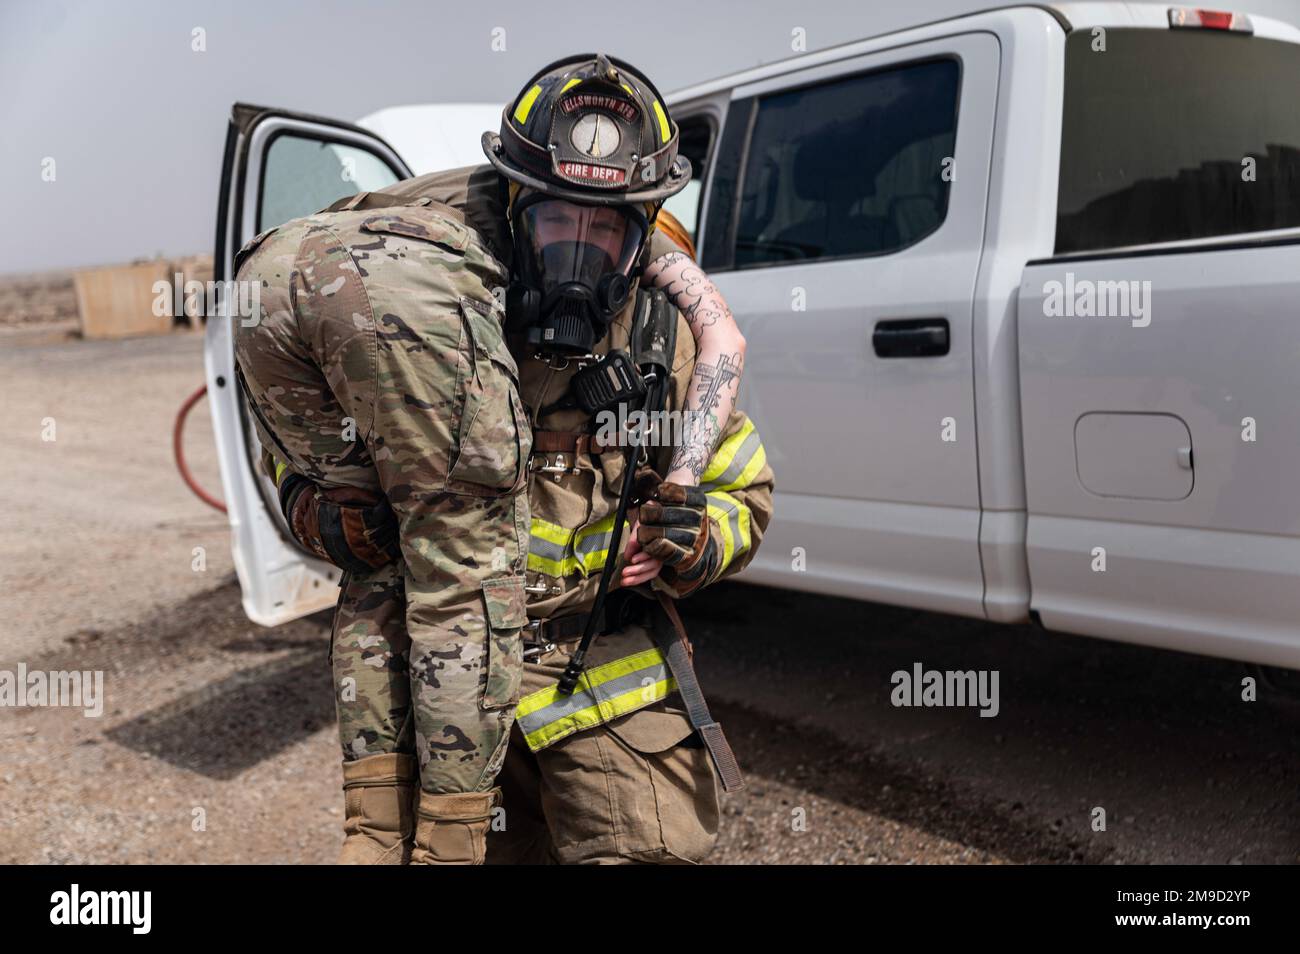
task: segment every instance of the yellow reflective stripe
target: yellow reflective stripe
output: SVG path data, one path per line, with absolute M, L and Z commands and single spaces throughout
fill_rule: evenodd
M 576 567 L 566 565 L 566 563 L 535 554 L 530 550 L 527 559 L 527 568 L 532 571 L 539 572 L 556 577 L 563 577 L 569 575 Z
M 729 513 L 720 507 L 710 503 L 707 508 L 708 515 L 718 524 L 723 541 L 723 552 L 720 569 L 729 565 L 733 556 L 734 546 L 734 539 L 729 524 Z
M 759 472 L 766 464 L 766 454 L 761 442 L 756 451 L 737 479 L 718 488 L 720 490 L 728 490 L 741 489 L 750 485 L 756 477 Z
M 714 454 L 701 478 L 701 484 L 714 480 L 721 476 L 728 468 L 740 447 L 754 430 L 753 421 L 747 418 L 741 428 L 734 434 L 725 439 Z
M 272 458 L 275 462 L 275 484 L 278 487 L 285 472 L 287 471 L 288 467 L 287 463 L 281 461 L 277 458 Z
M 730 564 L 735 554 L 735 538 L 730 519 L 730 511 L 711 503 L 708 506 L 708 514 L 718 524 L 723 542 L 723 554 L 718 568 L 719 572 Z
M 705 491 L 741 489 L 750 485 L 757 477 L 766 464 L 766 453 L 758 433 L 748 418 L 738 432 L 725 440 L 718 449 L 701 479 L 701 485 Z
M 635 99 L 636 95 L 632 88 L 626 83 L 620 83 L 621 87 L 631 96 Z
M 566 576 L 577 567 L 566 566 L 566 561 L 572 536 L 572 531 L 534 516 L 531 522 L 530 533 L 530 542 L 527 564 L 528 569 L 558 577 Z
M 572 78 L 565 83 L 560 92 L 563 93 L 582 81 L 578 78 Z
M 662 142 L 667 143 L 671 137 L 671 132 L 669 123 L 666 114 L 658 100 L 653 100 L 653 108 L 657 118 Z
M 558 577 L 579 573 L 586 576 L 603 568 L 608 557 L 608 546 L 592 546 L 592 542 L 599 542 L 597 538 L 610 535 L 615 515 L 611 515 L 576 531 L 557 525 L 536 517 L 532 518 L 530 546 L 527 561 L 528 569 Z M 628 531 L 628 523 L 624 522 L 624 537 Z
M 719 491 L 714 491 L 706 494 L 708 513 L 718 524 L 723 541 L 723 553 L 721 562 L 718 568 L 719 573 L 727 568 L 736 557 L 749 551 L 752 544 L 750 517 L 750 510 L 731 494 Z
M 580 677 L 575 692 L 586 692 L 609 681 L 665 661 L 661 651 L 655 647 L 584 670 Z M 523 696 L 516 709 L 516 719 L 522 718 L 559 700 L 561 696 L 556 686 L 551 686 Z
M 603 567 L 608 557 L 608 539 L 603 547 L 588 550 L 587 541 L 603 536 L 607 536 L 612 532 L 615 514 L 611 514 L 605 518 L 580 530 L 575 533 L 573 547 L 576 559 L 585 572 L 589 574 Z M 624 539 L 626 538 L 627 524 L 625 520 L 624 527 Z
M 525 741 L 534 752 L 567 736 L 645 707 L 666 697 L 677 686 L 668 672 L 665 656 L 656 648 L 651 648 L 593 668 L 582 673 L 573 696 L 562 696 L 555 685 L 523 696 L 516 710 L 516 722 L 525 732 Z M 639 673 L 643 678 L 662 677 L 646 685 L 634 684 Z M 603 697 L 596 690 L 603 686 L 615 691 L 616 695 Z M 546 709 L 556 707 L 554 718 L 547 719 Z M 545 720 L 530 729 L 529 724 L 538 722 L 538 718 Z M 627 687 L 615 685 L 621 679 Z M 530 719 L 536 713 L 541 717 Z
M 526 122 L 529 113 L 535 101 L 542 91 L 541 85 L 534 85 L 520 100 L 513 115 L 515 120 L 522 125 Z
M 571 530 L 549 522 L 535 516 L 531 521 L 531 531 L 532 535 L 563 546 L 567 545 L 573 534 Z
M 739 539 L 736 555 L 742 554 L 748 551 L 752 545 L 751 530 L 751 512 L 748 507 L 732 495 L 724 492 L 716 492 L 711 495 L 724 501 L 734 508 Z
M 569 546 L 573 531 L 534 517 L 531 522 L 529 551 L 527 559 L 527 567 L 532 570 L 559 577 L 568 575 L 574 568 L 565 564 L 570 552 Z
M 648 686 L 631 690 L 610 700 L 603 700 L 587 708 L 541 728 L 525 736 L 525 740 L 532 751 L 537 751 L 563 738 L 627 714 L 663 699 L 677 686 L 672 676 Z

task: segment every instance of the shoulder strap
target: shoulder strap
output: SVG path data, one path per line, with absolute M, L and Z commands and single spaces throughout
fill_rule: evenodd
M 719 723 L 711 715 L 693 666 L 691 646 L 673 600 L 658 591 L 659 613 L 654 614 L 651 629 L 657 644 L 664 656 L 685 706 L 689 720 L 706 747 L 721 780 L 724 791 L 732 793 L 742 790 L 745 786 L 743 774 Z

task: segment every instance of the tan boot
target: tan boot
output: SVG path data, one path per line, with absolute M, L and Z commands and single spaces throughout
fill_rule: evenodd
M 434 794 L 420 791 L 415 834 L 415 846 L 410 859 L 411 864 L 483 864 L 486 851 L 486 836 L 491 822 L 493 809 L 500 804 L 500 788 L 482 793 Z
M 393 753 L 377 755 L 343 763 L 345 804 L 344 840 L 337 864 L 405 864 L 409 862 L 414 826 L 412 807 L 418 771 L 413 755 Z

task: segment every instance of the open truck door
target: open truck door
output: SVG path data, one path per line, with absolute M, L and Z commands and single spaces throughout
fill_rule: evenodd
M 404 160 L 382 138 L 355 125 L 281 110 L 236 103 L 228 125 L 221 180 L 214 257 L 214 281 L 233 280 L 233 255 L 254 235 L 292 219 L 315 213 L 342 197 L 386 187 L 412 175 Z M 334 605 L 341 571 L 313 557 L 294 541 L 280 512 L 276 488 L 260 467 L 261 447 L 234 374 L 233 323 L 241 318 L 212 316 L 206 323 L 205 372 L 226 504 L 232 529 L 233 555 L 247 617 L 263 626 L 277 625 Z

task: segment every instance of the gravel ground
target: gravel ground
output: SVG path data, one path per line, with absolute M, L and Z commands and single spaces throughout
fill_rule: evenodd
M 689 616 L 702 677 L 751 784 L 727 801 L 715 863 L 995 863 L 1294 862 L 1300 859 L 1297 805 L 1297 696 L 1261 683 L 1259 703 L 1240 701 L 1240 679 L 1255 671 L 1239 664 L 772 589 L 727 584 L 692 601 Z M 227 522 L 189 495 L 170 465 L 170 421 L 177 404 L 201 379 L 199 338 L 180 335 L 143 341 L 46 344 L 0 351 L 7 467 L 0 472 L 12 516 L 0 546 L 0 608 L 12 624 L 0 638 L 0 668 L 105 670 L 105 713 L 94 719 L 68 709 L 0 709 L 0 862 L 327 862 L 339 843 L 341 803 L 324 616 L 263 630 L 244 619 L 231 573 Z M 971 709 L 896 708 L 890 704 L 891 674 L 918 661 L 937 669 L 998 669 L 1001 711 L 987 720 Z M 197 412 L 188 445 L 201 479 L 219 489 L 206 413 Z M 1089 823 L 1094 807 L 1106 808 L 1108 830 L 1094 833 Z M 41 419 L 56 417 L 58 440 L 41 442 Z M 207 571 L 190 569 L 194 546 L 206 548 Z
M 99 632 L 138 618 L 153 607 L 208 590 L 233 570 L 227 518 L 199 502 L 178 478 L 171 447 L 173 419 L 182 401 L 203 383 L 201 335 L 180 332 L 164 337 L 111 341 L 72 340 L 51 344 L 39 330 L 26 347 L 16 338 L 0 344 L 0 442 L 5 447 L 0 482 L 6 504 L 5 532 L 0 535 L 0 600 L 8 625 L 0 634 L 0 658 L 15 659 L 77 632 Z M 202 484 L 220 498 L 221 489 L 210 419 L 203 402 L 191 413 L 185 444 L 191 468 Z M 203 547 L 205 570 L 194 570 L 194 547 Z M 52 419 L 54 441 L 42 440 Z
M 106 633 L 72 637 L 59 648 L 26 661 L 30 669 L 105 669 L 105 715 L 90 719 L 71 709 L 7 709 L 0 717 L 0 751 L 6 753 L 0 781 L 5 823 L 0 828 L 0 863 L 323 863 L 331 860 L 339 838 L 341 801 L 330 683 L 325 658 L 328 621 L 320 615 L 275 629 L 258 629 L 242 618 L 233 581 Z M 766 724 L 745 708 L 719 705 L 750 778 L 750 788 L 726 802 L 724 830 L 714 863 L 791 863 L 979 862 L 1004 860 L 995 852 L 964 846 L 950 835 L 928 831 L 923 817 L 905 808 L 926 789 L 892 774 L 873 807 L 854 793 L 869 766 L 858 756 L 843 758 L 831 737 Z M 815 771 L 811 759 L 820 753 L 832 761 L 830 772 Z M 900 809 L 900 819 L 879 808 L 891 804 Z M 796 808 L 807 824 L 793 823 Z
M 750 757 L 768 773 L 835 801 L 1016 862 L 1153 863 L 1295 863 L 1300 860 L 1300 739 L 1297 676 L 1238 663 L 902 609 L 736 584 L 719 588 L 692 607 L 691 622 L 700 669 L 713 696 L 762 711 L 769 732 Z M 970 708 L 910 708 L 891 705 L 892 674 L 918 663 L 937 670 L 998 670 L 1000 711 L 991 719 Z M 1242 702 L 1242 679 L 1257 678 L 1259 701 Z M 1095 808 L 1106 812 L 1106 831 L 1094 831 L 1091 823 Z M 948 860 L 921 850 L 912 861 Z

